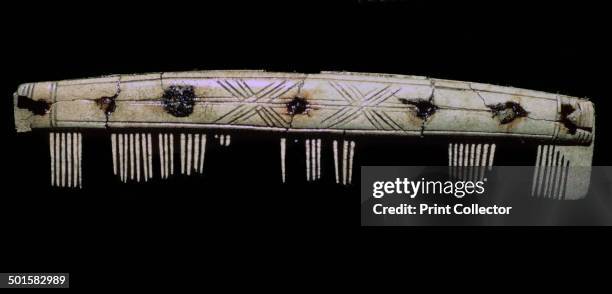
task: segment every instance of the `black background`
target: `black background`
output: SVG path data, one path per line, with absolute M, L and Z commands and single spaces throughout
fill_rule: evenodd
M 598 239 L 608 233 L 591 228 L 505 229 L 360 228 L 358 191 L 356 187 L 344 188 L 329 184 L 329 177 L 322 184 L 304 184 L 299 163 L 289 166 L 289 185 L 279 185 L 278 138 L 256 134 L 234 134 L 231 149 L 212 148 L 207 154 L 205 177 L 179 178 L 144 185 L 122 184 L 111 176 L 110 146 L 104 132 L 84 135 L 84 177 L 86 188 L 75 192 L 48 188 L 48 151 L 44 132 L 16 135 L 13 128 L 12 95 L 19 83 L 115 74 L 202 69 L 263 69 L 271 71 L 317 72 L 324 70 L 410 74 L 512 86 L 591 98 L 598 113 L 594 165 L 610 165 L 607 110 L 610 62 L 609 23 L 603 4 L 517 3 L 391 3 L 356 2 L 331 5 L 260 3 L 207 6 L 176 2 L 129 5 L 122 3 L 51 5 L 25 5 L 4 9 L 2 23 L 4 31 L 2 93 L 2 129 L 5 133 L 0 220 L 2 224 L 0 270 L 4 272 L 71 272 L 72 288 L 111 287 L 117 284 L 139 286 L 153 281 L 166 285 L 198 284 L 193 281 L 211 280 L 227 287 L 264 285 L 277 280 L 307 282 L 314 276 L 334 279 L 342 272 L 358 279 L 386 261 L 403 263 L 399 254 L 422 266 L 435 266 L 453 254 L 477 247 L 478 256 L 494 256 L 510 260 L 528 250 L 533 256 L 525 262 L 566 263 L 572 250 L 583 253 L 605 246 Z M 407 160 L 397 142 L 365 141 L 365 154 L 385 153 L 384 163 Z M 288 147 L 294 162 L 301 162 L 301 142 Z M 331 171 L 331 160 L 325 162 L 324 170 Z M 196 280 L 181 279 L 183 274 Z

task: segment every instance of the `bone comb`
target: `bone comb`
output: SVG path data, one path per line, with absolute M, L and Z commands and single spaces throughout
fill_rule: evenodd
M 89 129 L 107 130 L 112 153 L 112 172 L 121 182 L 146 182 L 154 178 L 164 179 L 205 173 L 207 147 L 231 148 L 236 131 L 271 133 L 279 136 L 278 181 L 285 182 L 300 178 L 310 183 L 325 179 L 343 185 L 352 185 L 354 181 L 358 137 L 397 136 L 418 141 L 436 138 L 448 146 L 448 165 L 451 176 L 469 179 L 481 179 L 505 152 L 502 146 L 509 140 L 533 145 L 535 157 L 532 196 L 555 199 L 579 199 L 586 195 L 590 173 L 587 169 L 575 170 L 571 167 L 589 167 L 592 161 L 595 119 L 593 103 L 586 99 L 516 88 L 469 82 L 435 79 L 417 76 L 339 72 L 322 72 L 318 74 L 280 73 L 260 71 L 237 70 L 233 71 L 202 71 L 114 75 L 92 78 L 20 84 L 14 95 L 15 126 L 18 132 L 27 132 L 33 129 L 49 130 L 50 180 L 51 186 L 80 188 L 87 171 L 82 171 L 82 137 Z M 288 175 L 286 159 L 289 145 L 297 141 L 303 146 L 304 175 Z M 324 170 L 323 160 L 333 160 L 333 170 Z M 582 184 L 566 185 L 568 181 Z

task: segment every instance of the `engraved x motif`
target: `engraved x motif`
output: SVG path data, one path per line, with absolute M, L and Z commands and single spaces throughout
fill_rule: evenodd
M 342 99 L 346 101 L 346 105 L 322 121 L 328 127 L 333 127 L 349 123 L 362 115 L 377 129 L 387 129 L 402 130 L 401 126 L 390 117 L 384 110 L 377 109 L 373 108 L 391 97 L 401 89 L 390 85 L 379 88 L 372 89 L 364 93 L 356 87 L 350 83 L 344 84 L 336 82 L 330 81 L 330 86 L 335 89 Z
M 224 79 L 216 82 L 229 93 L 240 104 L 216 120 L 217 123 L 234 124 L 239 124 L 248 120 L 254 116 L 258 116 L 267 126 L 274 127 L 288 127 L 290 123 L 277 112 L 273 108 L 274 104 L 283 103 L 274 101 L 274 100 L 282 96 L 300 84 L 302 82 L 292 82 L 285 80 L 280 80 L 269 83 L 255 91 L 247 82 L 241 79 Z

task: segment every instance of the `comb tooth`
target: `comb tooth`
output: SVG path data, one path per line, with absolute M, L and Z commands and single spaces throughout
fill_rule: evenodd
M 57 173 L 57 185 L 58 187 L 62 187 L 62 146 L 61 141 L 62 137 L 62 133 L 57 133 L 56 141 L 56 145 L 57 167 L 58 172 Z
M 62 164 L 61 171 L 61 187 L 65 187 L 66 185 L 66 138 L 66 134 L 62 132 L 61 137 L 61 166 Z
M 164 169 L 165 167 L 164 173 L 167 179 L 169 176 L 169 161 L 170 163 L 169 154 L 169 138 L 168 134 L 164 134 L 164 158 L 165 162 Z
M 50 164 L 51 182 L 51 186 L 55 186 L 55 134 L 51 132 L 49 134 L 50 158 Z
M 355 145 L 355 142 L 350 140 L 349 162 L 348 169 L 348 184 L 351 184 L 352 182 L 352 177 L 353 161 Z
M 463 165 L 464 167 L 468 167 L 469 165 L 469 144 L 464 144 L 464 157 L 463 155 L 464 160 Z M 466 171 L 466 169 L 463 170 Z M 464 174 L 465 176 L 465 173 Z
M 449 167 L 452 166 L 452 144 L 449 143 L 448 146 L 448 165 Z
M 130 147 L 129 140 L 129 134 L 124 134 L 124 170 L 125 168 L 124 181 L 127 183 L 129 180 L 129 172 L 130 166 L 129 162 L 130 158 L 130 150 L 129 145 Z
M 123 156 L 124 158 L 123 151 L 123 135 L 121 134 L 119 134 L 118 139 L 118 144 L 119 150 L 118 148 L 119 156 L 119 170 L 120 180 L 123 181 Z
M 459 148 L 458 163 L 458 178 L 462 178 L 463 172 L 463 150 L 464 144 L 459 144 Z
M 483 154 L 481 159 L 480 172 L 479 178 L 484 179 L 484 174 L 486 169 L 488 156 L 489 144 L 484 144 L 483 149 Z
M 127 134 L 123 134 L 124 138 L 124 161 L 123 165 L 124 173 L 124 182 L 127 182 L 128 178 L 129 166 L 129 135 Z
M 181 174 L 185 174 L 185 155 L 186 157 L 185 150 L 185 134 L 183 133 L 180 134 L 180 139 L 181 163 Z
M 544 183 L 544 190 L 542 196 L 546 197 L 548 190 L 550 177 L 552 166 L 552 161 L 554 150 L 554 146 L 550 145 L 549 145 L 547 157 L 547 164 L 546 166 L 547 168 Z
M 449 150 L 449 176 L 452 177 L 454 172 L 454 164 L 455 150 L 454 148 L 455 144 L 451 143 L 448 144 Z
M 317 139 L 317 179 L 320 179 L 321 177 L 321 139 Z
M 125 179 L 123 172 L 123 168 L 125 165 L 125 152 L 122 152 L 126 149 L 122 147 L 126 146 L 125 145 L 125 138 L 123 134 L 119 134 L 119 160 L 119 170 L 120 178 L 122 182 L 126 180 Z
M 116 134 L 112 133 L 114 134 L 111 134 L 111 147 L 113 166 L 113 174 L 116 175 L 117 175 L 117 163 L 116 146 L 117 142 L 116 141 Z
M 59 168 L 60 170 L 59 161 L 59 138 L 58 133 L 53 133 L 54 141 L 54 155 L 55 155 L 54 159 L 54 163 L 55 171 L 53 177 L 54 175 L 54 180 L 55 186 L 59 186 Z
M 554 149 L 552 159 L 551 167 L 551 171 L 549 183 L 549 187 L 548 191 L 547 198 L 551 198 L 554 187 L 554 183 L 556 171 L 556 167 L 558 159 L 559 152 L 555 147 Z
M 147 152 L 148 164 L 149 178 L 153 178 L 153 172 L 154 174 L 153 167 L 153 162 L 152 143 L 152 136 L 149 132 L 147 135 Z
M 191 175 L 192 155 L 192 148 L 193 138 L 193 134 L 188 134 L 187 137 L 187 152 L 186 167 L 186 171 L 187 175 Z
M 170 134 L 169 136 L 170 142 L 169 140 L 170 148 L 169 150 L 170 154 L 170 174 L 173 175 L 174 173 L 174 156 L 175 158 L 174 151 L 174 138 L 173 134 Z
M 316 143 L 315 139 L 311 139 L 310 141 L 311 149 L 310 148 L 311 152 L 311 178 L 313 181 L 316 180 L 316 168 L 317 170 L 316 161 Z
M 310 144 L 308 139 L 306 139 L 305 142 L 305 156 L 306 170 L 306 175 L 307 181 L 310 181 Z
M 452 155 L 453 157 L 452 150 L 452 145 L 450 142 L 448 145 L 448 171 L 449 175 L 451 174 L 452 170 Z
M 82 188 L 82 135 L 81 133 L 77 133 L 77 137 L 78 141 L 77 143 L 78 151 L 78 176 L 78 183 L 79 188 Z
M 68 133 L 67 136 L 67 168 L 67 185 L 68 187 L 72 187 L 72 172 L 73 168 L 72 159 L 72 133 Z M 75 175 L 76 177 L 76 172 Z
M 555 156 L 554 167 L 553 186 L 551 189 L 551 198 L 556 199 L 558 198 L 556 194 L 558 193 L 559 177 L 560 170 L 559 163 L 561 159 L 561 155 L 559 151 L 560 150 L 557 150 Z
M 194 165 L 193 169 L 197 172 L 198 172 L 199 163 L 200 139 L 200 134 L 195 134 L 194 141 Z
M 474 175 L 475 158 L 476 148 L 476 144 L 471 144 L 470 149 L 470 175 L 469 179 L 472 180 L 473 180 L 475 176 Z
M 552 156 L 552 160 L 550 163 L 551 168 L 550 169 L 550 173 L 548 174 L 547 185 L 547 191 L 545 195 L 546 198 L 550 198 L 554 187 L 554 177 L 556 170 L 558 152 L 555 147 L 554 145 L 553 147 Z
M 203 173 L 203 169 L 205 156 L 206 146 L 206 134 L 202 134 L 201 139 L 201 147 L 200 158 L 199 162 L 200 162 L 199 168 L 199 172 L 202 173 Z
M 475 160 L 474 165 L 476 166 L 480 166 L 481 156 L 481 154 L 482 144 L 477 144 L 476 147 Z
M 72 133 L 68 132 L 70 133 L 66 133 L 66 144 L 65 148 L 66 158 L 65 157 L 66 165 L 66 182 L 65 186 L 68 187 L 73 187 L 72 182 L 73 184 L 73 177 L 77 176 L 76 172 L 73 171 L 73 152 L 76 152 L 76 150 L 73 150 L 72 145 L 73 141 L 77 139 L 76 138 L 72 138 Z
M 490 156 L 489 159 L 488 165 L 490 171 L 491 170 L 493 165 L 495 152 L 496 148 L 496 144 L 491 144 L 491 148 L 489 156 Z
M 135 136 L 135 147 L 134 145 L 136 160 L 135 158 L 136 166 L 136 178 L 137 182 L 140 182 L 140 161 L 141 163 L 140 150 L 141 145 L 140 138 L 140 134 L 136 133 Z
M 163 141 L 163 136 L 162 134 L 158 134 L 158 144 L 159 152 L 160 170 L 160 178 L 164 179 L 165 178 L 164 169 L 164 155 L 163 148 L 164 150 Z
M 219 142 L 220 140 L 220 145 L 223 146 L 225 145 L 225 135 L 221 134 L 223 135 L 220 135 Z
M 129 160 L 130 172 L 130 180 L 133 180 L 134 178 L 135 173 L 134 172 L 134 136 L 133 134 L 129 134 L 129 148 L 130 156 L 129 154 L 130 162 Z
M 141 133 L 141 144 L 143 159 L 143 171 L 144 181 L 148 181 L 149 176 L 148 173 L 148 157 L 146 143 L 146 135 L 143 133 Z
M 480 167 L 479 169 L 481 158 L 481 154 L 482 144 L 477 144 L 476 146 L 475 165 L 475 176 L 477 181 L 481 180 L 480 175 Z
M 469 166 L 474 166 L 475 158 L 474 159 L 475 153 L 475 144 L 470 144 L 470 155 Z
M 56 144 L 57 156 L 57 171 L 58 169 L 57 176 L 57 185 L 58 187 L 62 187 L 62 133 L 57 133 L 57 140 Z
M 454 145 L 453 143 L 453 177 L 457 177 L 458 171 L 458 160 L 459 144 L 455 143 Z
M 563 165 L 562 182 L 560 192 L 560 199 L 565 199 L 566 187 L 568 181 L 568 177 L 569 171 L 568 172 L 569 166 L 569 160 L 565 159 L 565 161 Z
M 459 147 L 457 146 L 460 144 L 455 143 L 453 147 L 454 151 L 453 152 L 453 166 L 457 166 L 458 164 L 458 151 Z
M 541 196 L 545 198 L 549 197 L 547 196 L 549 191 L 550 183 L 550 177 L 552 173 L 553 165 L 552 160 L 553 162 L 554 154 L 555 150 L 553 145 L 549 145 L 549 148 L 547 158 L 547 170 L 546 175 L 544 181 L 544 190 L 542 195 Z
M 226 142 L 225 146 L 229 146 L 231 141 L 231 135 L 226 135 Z
M 346 185 L 347 183 L 347 172 L 348 150 L 348 141 L 344 140 L 343 141 L 343 147 L 342 154 L 343 152 L 342 163 L 342 173 L 343 171 L 342 178 L 343 178 L 342 181 L 343 185 Z
M 119 153 L 118 162 L 118 172 L 120 180 L 123 181 L 123 176 L 124 154 L 123 149 L 124 144 L 123 139 L 123 134 L 118 134 L 118 155 Z
M 164 134 L 164 143 L 165 147 L 164 152 L 165 152 L 164 156 L 165 160 L 165 172 L 166 178 L 169 178 L 170 166 L 169 142 L 169 134 Z
M 281 169 L 281 178 L 283 183 L 287 182 L 286 181 L 285 159 L 286 153 L 286 139 L 284 138 L 280 138 L 280 149 Z
M 73 138 L 72 142 L 73 146 L 72 148 L 73 152 L 73 163 L 74 167 L 73 178 L 73 187 L 77 187 L 78 185 L 79 162 L 78 153 L 78 137 L 79 133 L 74 132 L 76 133 L 73 133 Z
M 471 179 L 472 173 L 472 159 L 474 155 L 474 150 L 472 144 L 465 144 L 465 162 L 466 160 L 465 167 L 466 165 L 465 174 L 465 180 L 469 181 Z
M 535 165 L 532 182 L 531 197 L 535 196 L 536 187 L 537 183 L 538 176 L 540 168 L 540 161 L 541 157 L 542 147 L 541 145 L 538 145 L 537 150 L 536 160 Z
M 545 172 L 542 180 L 542 184 L 541 191 L 539 194 L 540 197 L 544 197 L 544 196 L 546 192 L 547 182 L 548 175 L 550 171 L 552 148 L 552 146 L 550 145 L 546 145 L 546 154 L 544 160 Z
M 337 184 L 339 184 L 339 177 L 338 158 L 338 143 L 335 139 L 333 142 L 334 166 L 335 168 L 335 179 Z
M 538 176 L 538 181 L 536 190 L 536 194 L 539 198 L 542 194 L 543 186 L 544 186 L 543 182 L 545 179 L 545 175 L 547 171 L 547 160 L 549 151 L 548 149 L 548 145 L 544 145 L 542 149 L 542 152 L 540 164 L 541 168 L 540 172 Z
M 166 166 L 165 149 L 164 134 L 158 134 L 158 138 L 159 142 L 158 143 L 159 147 L 160 167 L 160 174 L 162 179 L 166 179 L 167 178 L 165 166 Z
M 553 199 L 561 199 L 559 194 L 561 178 L 563 166 L 564 157 L 560 156 L 559 158 L 558 156 L 557 163 L 555 169 L 555 183 L 553 193 Z

